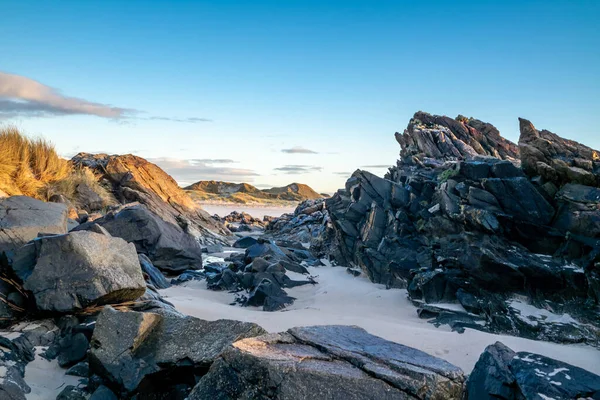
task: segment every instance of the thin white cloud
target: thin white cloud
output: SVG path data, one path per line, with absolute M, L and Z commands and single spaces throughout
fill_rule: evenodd
M 156 164 L 164 170 L 183 186 L 191 184 L 201 180 L 213 180 L 243 182 L 252 182 L 256 176 L 261 176 L 253 170 L 241 168 L 234 168 L 215 166 L 201 160 L 193 159 L 155 158 L 149 158 L 148 161 Z
M 373 168 L 378 169 L 389 168 L 392 166 L 390 165 L 364 165 L 360 167 L 363 168 Z
M 189 123 L 210 122 L 210 119 L 194 117 L 179 118 L 160 116 L 140 116 L 143 112 L 135 109 L 118 107 L 107 104 L 90 101 L 80 98 L 63 95 L 61 91 L 24 76 L 0 72 L 0 119 L 7 119 L 19 117 L 46 117 L 76 115 L 87 115 L 116 120 L 122 123 L 132 119 L 141 120 L 158 120 Z
M 318 152 L 299 146 L 296 146 L 288 149 L 284 149 L 280 150 L 284 153 L 293 154 L 318 154 Z
M 306 165 L 286 165 L 282 167 L 276 168 L 275 167 L 275 171 L 283 172 L 283 173 L 291 175 L 306 174 L 314 172 L 320 172 L 323 168 L 318 166 Z

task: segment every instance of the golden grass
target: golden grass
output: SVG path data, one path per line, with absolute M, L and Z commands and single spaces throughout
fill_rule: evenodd
M 32 139 L 27 137 L 14 126 L 0 128 L 0 189 L 9 195 L 25 195 L 39 198 L 40 190 L 47 184 L 64 178 L 70 173 L 71 169 L 67 161 L 58 155 L 52 144 L 42 139 Z
M 81 203 L 78 197 L 77 188 L 81 184 L 86 185 L 101 197 L 103 203 L 103 207 L 111 206 L 116 204 L 116 200 L 109 190 L 99 183 L 99 178 L 90 168 L 84 167 L 73 169 L 69 175 L 62 179 L 47 185 L 43 190 L 43 194 L 44 200 L 48 200 L 55 194 L 63 195 L 72 202 L 75 207 L 80 208 L 85 208 L 86 204 Z

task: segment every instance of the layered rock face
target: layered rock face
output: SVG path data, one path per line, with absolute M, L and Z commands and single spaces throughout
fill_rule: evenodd
M 199 237 L 204 244 L 219 243 L 224 242 L 222 236 L 230 235 L 228 230 L 220 223 L 194 203 L 187 193 L 178 186 L 174 179 L 157 166 L 142 158 L 132 155 L 116 155 L 79 153 L 71 160 L 75 166 L 87 166 L 102 175 L 112 186 L 115 197 L 123 203 L 138 202 L 145 205 L 151 211 L 165 221 L 182 227 L 187 232 Z
M 465 374 L 456 366 L 417 350 L 376 337 L 357 327 L 343 326 L 294 327 L 285 333 L 272 334 L 237 342 L 223 352 L 190 395 L 189 400 L 257 398 L 266 399 L 397 399 L 462 399 Z
M 574 183 L 564 185 L 540 175 L 527 175 L 538 170 L 519 167 L 517 146 L 500 137 L 496 129 L 479 121 L 433 116 L 417 112 L 403 135 L 397 135 L 402 146 L 401 158 L 383 179 L 364 171 L 356 171 L 343 189 L 326 202 L 341 254 L 335 255 L 339 264 L 361 267 L 372 281 L 394 287 L 406 287 L 423 317 L 437 317 L 439 322 L 449 322 L 457 329 L 466 326 L 545 340 L 598 343 L 598 270 L 600 259 L 600 196 L 597 188 Z M 459 316 L 427 303 L 459 302 L 466 311 Z M 530 304 L 548 309 L 554 317 L 541 319 L 527 314 L 524 305 Z M 559 318 L 564 313 L 570 313 L 576 320 L 549 326 L 547 320 Z M 563 159 L 563 152 L 557 150 L 563 142 L 553 141 L 551 159 Z M 547 160 L 549 166 L 558 163 Z M 514 295 L 524 296 L 515 301 Z

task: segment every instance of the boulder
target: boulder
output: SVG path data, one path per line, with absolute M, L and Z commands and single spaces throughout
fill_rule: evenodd
M 138 254 L 138 258 L 143 272 L 147 282 L 153 286 L 157 289 L 165 289 L 171 286 L 170 284 L 160 270 L 155 267 L 150 260 L 145 254 Z
M 176 273 L 191 269 L 202 269 L 202 249 L 198 240 L 178 226 L 163 220 L 144 205 L 137 203 L 133 203 L 118 208 L 110 212 L 103 217 L 87 223 L 82 224 L 75 228 L 75 231 L 90 230 L 96 225 L 101 226 L 113 236 L 122 238 L 135 245 L 138 253 L 146 255 L 157 268 L 168 273 Z
M 91 342 L 90 361 L 91 372 L 101 376 L 109 387 L 122 398 L 136 394 L 142 399 L 151 394 L 158 398 L 167 398 L 175 386 L 182 385 L 191 390 L 197 379 L 214 361 L 224 349 L 236 341 L 266 333 L 262 328 L 255 324 L 228 320 L 206 321 L 191 317 L 184 317 L 167 314 L 128 312 L 119 312 L 107 306 L 99 315 Z
M 466 392 L 468 400 L 493 399 L 513 400 L 520 399 L 526 400 L 549 399 L 563 400 L 572 399 L 595 399 L 600 397 L 600 376 L 596 375 L 577 367 L 543 356 L 526 352 L 516 353 L 498 341 L 497 343 L 487 347 L 476 364 L 468 380 Z
M 156 165 L 142 158 L 130 154 L 126 155 L 117 155 L 78 153 L 71 161 L 76 166 L 83 166 L 91 168 L 103 178 L 112 189 L 113 194 L 122 203 L 138 202 L 145 205 L 150 211 L 168 223 L 179 226 L 187 232 L 196 236 L 205 244 L 217 243 L 226 244 L 225 236 L 231 234 L 220 222 L 215 220 L 197 205 L 185 191 L 181 189 L 174 179 Z
M 522 167 L 529 176 L 540 176 L 545 180 L 553 183 L 559 187 L 566 183 L 570 183 L 600 187 L 600 152 L 574 141 L 568 140 L 546 130 L 538 131 L 531 122 L 525 119 L 519 118 L 520 128 L 519 148 L 521 153 Z
M 415 349 L 391 342 L 369 334 L 361 328 L 350 326 L 318 326 L 312 327 L 292 328 L 285 333 L 273 334 L 239 341 L 226 349 L 190 394 L 189 400 L 258 398 L 269 399 L 362 399 L 462 399 L 465 374 L 458 368 L 446 362 Z
M 33 293 L 38 310 L 45 311 L 68 313 L 94 305 L 117 303 L 135 300 L 143 294 L 146 286 L 134 246 L 121 239 L 92 232 L 82 231 L 63 235 L 43 237 L 29 243 L 17 252 L 13 266 L 14 273 L 22 280 L 24 289 Z
M 3 252 L 10 256 L 14 251 L 36 237 L 40 234 L 62 234 L 67 233 L 67 207 L 63 204 L 51 203 L 47 203 L 25 196 L 14 196 L 0 199 L 0 254 Z

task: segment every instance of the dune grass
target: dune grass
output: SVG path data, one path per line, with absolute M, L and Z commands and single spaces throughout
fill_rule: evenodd
M 50 142 L 40 138 L 30 138 L 16 127 L 12 126 L 0 127 L 0 190 L 9 196 L 16 195 L 24 195 L 47 201 L 55 194 L 63 195 L 72 202 L 75 207 L 85 207 L 78 198 L 77 187 L 83 183 L 100 196 L 105 206 L 113 205 L 116 201 L 108 189 L 99 184 L 100 179 L 89 168 L 73 168 L 70 162 L 59 156 L 54 147 Z
M 63 179 L 69 175 L 71 169 L 67 161 L 59 156 L 51 143 L 43 139 L 33 139 L 26 136 L 17 128 L 13 126 L 0 128 L 0 189 L 9 195 L 25 195 L 33 197 L 39 197 L 40 190 L 49 183 Z

